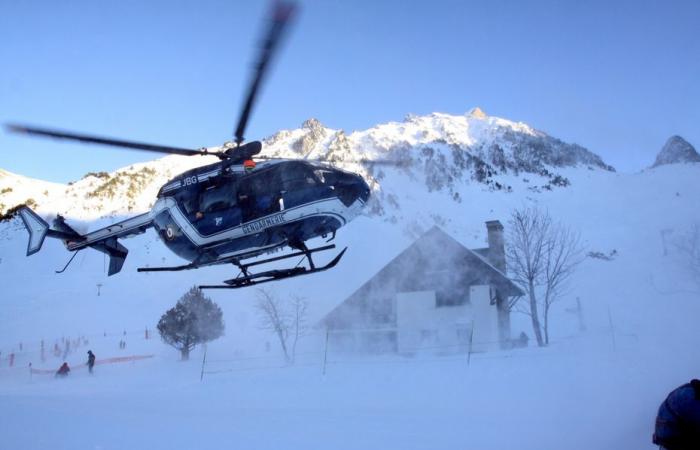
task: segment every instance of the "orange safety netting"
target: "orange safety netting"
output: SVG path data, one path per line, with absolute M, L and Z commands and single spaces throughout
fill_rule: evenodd
M 118 363 L 128 362 L 146 359 L 154 357 L 154 355 L 133 355 L 131 356 L 116 357 L 97 360 L 95 361 L 95 365 L 111 364 Z M 30 372 L 33 374 L 55 374 L 58 369 L 38 369 L 30 366 Z M 71 371 L 72 370 L 88 367 L 86 363 L 85 363 L 71 367 Z

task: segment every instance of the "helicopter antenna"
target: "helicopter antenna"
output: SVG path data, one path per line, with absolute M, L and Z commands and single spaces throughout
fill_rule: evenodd
M 238 148 L 244 140 L 244 134 L 259 88 L 267 70 L 270 61 L 283 36 L 286 27 L 290 23 L 296 9 L 296 5 L 290 2 L 276 1 L 273 6 L 270 23 L 259 53 L 259 59 L 254 66 L 254 72 L 248 89 L 247 94 L 236 129 L 234 134 L 236 145 Z

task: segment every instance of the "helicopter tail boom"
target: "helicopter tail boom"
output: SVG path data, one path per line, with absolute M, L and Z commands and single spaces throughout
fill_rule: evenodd
M 118 238 L 123 238 L 142 233 L 148 228 L 152 226 L 152 219 L 149 213 L 139 215 L 94 231 L 84 235 L 80 234 L 67 224 L 62 216 L 58 215 L 53 222 L 53 228 L 35 212 L 27 207 L 23 207 L 18 212 L 29 234 L 29 240 L 27 250 L 27 256 L 34 254 L 40 250 L 46 236 L 62 240 L 69 251 L 78 251 L 90 247 L 108 255 L 110 257 L 108 275 L 112 275 L 120 271 L 124 263 L 128 250 L 118 242 Z

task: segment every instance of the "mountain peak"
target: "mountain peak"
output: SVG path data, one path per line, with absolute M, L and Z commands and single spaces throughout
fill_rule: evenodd
M 487 115 L 482 109 L 478 107 L 474 107 L 469 111 L 467 112 L 467 116 L 471 118 L 480 119 L 484 119 L 488 116 Z
M 700 156 L 693 146 L 680 136 L 676 135 L 672 135 L 666 142 L 662 149 L 658 154 L 654 163 L 651 167 L 656 167 L 667 164 L 686 163 L 700 162 Z
M 316 130 L 325 128 L 325 127 L 318 119 L 314 118 L 310 118 L 303 122 L 302 127 L 304 129 L 312 130 Z

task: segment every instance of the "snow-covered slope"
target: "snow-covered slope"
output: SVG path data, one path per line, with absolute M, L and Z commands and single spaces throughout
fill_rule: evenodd
M 0 224 L 0 278 L 4 290 L 0 304 L 0 414 L 9 448 L 122 448 L 218 448 L 222 443 L 254 448 L 416 448 L 557 449 L 588 450 L 594 448 L 649 449 L 655 411 L 666 392 L 700 373 L 697 318 L 700 314 L 699 286 L 681 250 L 692 224 L 700 222 L 700 163 L 671 164 L 629 175 L 613 172 L 594 155 L 519 124 L 472 111 L 464 116 L 430 115 L 346 135 L 309 120 L 301 129 L 280 132 L 266 141 L 268 154 L 297 157 L 326 155 L 374 180 L 375 208 L 339 231 L 336 244 L 350 248 L 334 270 L 268 285 L 283 298 L 298 294 L 310 300 L 310 322 L 317 321 L 435 223 L 470 248 L 486 246 L 485 220 L 499 219 L 506 225 L 512 209 L 535 204 L 580 232 L 589 256 L 576 272 L 561 302 L 552 307 L 550 348 L 477 355 L 468 366 L 463 357 L 348 359 L 330 349 L 328 374 L 322 375 L 324 333 L 317 331 L 306 337 L 301 367 L 280 369 L 279 355 L 264 350 L 275 337 L 260 329 L 255 310 L 255 289 L 207 292 L 223 308 L 227 335 L 208 346 L 206 381 L 199 383 L 202 352 L 189 364 L 176 364 L 177 352 L 155 340 L 143 341 L 143 328 L 153 329 L 160 316 L 193 284 L 214 284 L 235 274 L 231 266 L 172 273 L 136 273 L 137 266 L 180 264 L 151 231 L 123 242 L 131 250 L 121 273 L 107 278 L 103 254 L 89 250 L 80 253 L 65 274 L 55 274 L 69 256 L 58 241 L 47 239 L 42 252 L 25 258 L 26 234 L 17 220 Z M 40 210 L 62 212 L 90 227 L 129 211 L 129 186 L 134 186 L 132 211 L 145 210 L 163 179 L 202 161 L 197 158 L 168 157 L 111 174 L 86 177 L 70 186 L 54 186 L 29 180 Z M 70 380 L 26 379 L 26 363 L 37 360 L 39 341 L 55 342 L 63 337 L 88 336 L 99 356 L 113 356 L 125 330 L 130 351 L 157 354 L 155 360 L 122 368 L 102 367 L 93 379 L 79 372 Z M 341 162 L 358 158 L 405 158 L 406 166 L 392 168 Z M 513 334 L 531 333 L 526 316 L 513 314 Z M 569 312 L 580 298 L 586 330 L 581 331 L 577 316 Z M 185 416 L 203 433 L 172 426 Z M 7 369 L 6 354 L 15 351 L 21 369 Z M 492 144 L 502 149 L 505 163 L 495 164 Z M 27 432 L 20 424 L 37 420 L 37 431 Z M 69 433 L 77 422 L 88 422 L 88 430 Z M 17 187 L 25 179 L 4 173 Z M 493 173 L 480 176 L 481 160 Z M 458 158 L 473 162 L 455 169 Z M 21 202 L 25 190 L 12 192 Z M 76 354 L 70 362 L 82 362 L 82 354 Z M 45 189 L 51 201 L 40 201 Z
M 554 217 L 580 231 L 589 250 L 607 253 L 617 249 L 618 260 L 631 259 L 616 270 L 606 270 L 620 263 L 590 260 L 590 266 L 607 268 L 596 276 L 629 277 L 631 268 L 643 265 L 643 277 L 681 277 L 682 269 L 659 260 L 658 247 L 661 241 L 669 247 L 693 222 L 700 222 L 697 198 L 700 164 L 669 165 L 636 174 L 617 174 L 586 149 L 565 144 L 525 125 L 483 115 L 476 109 L 461 117 L 436 114 L 383 125 L 346 136 L 347 146 L 333 146 L 343 132 L 330 130 L 311 120 L 298 130 L 282 131 L 266 141 L 267 154 L 282 156 L 315 157 L 322 155 L 374 178 L 373 209 L 338 232 L 338 245 L 351 248 L 336 270 L 278 284 L 280 289 L 299 289 L 314 300 L 317 316 L 331 309 L 418 236 L 436 223 L 470 248 L 485 246 L 484 221 L 497 219 L 506 224 L 512 209 L 533 204 L 549 209 Z M 123 272 L 113 277 L 105 277 L 103 255 L 89 249 L 81 253 L 68 271 L 60 276 L 53 274 L 69 258 L 61 243 L 48 238 L 41 253 L 26 259 L 26 233 L 16 221 L 0 225 L 0 276 L 17 299 L 0 308 L 0 317 L 5 319 L 0 335 L 32 335 L 35 329 L 63 330 L 74 322 L 58 320 L 52 309 L 37 308 L 36 314 L 14 314 L 31 304 L 42 305 L 50 298 L 65 311 L 81 308 L 107 320 L 103 306 L 92 301 L 99 282 L 104 298 L 112 298 L 123 312 L 109 312 L 130 324 L 152 323 L 165 306 L 191 285 L 216 283 L 233 275 L 231 267 L 216 267 L 188 272 L 148 274 L 135 274 L 135 267 L 182 264 L 151 232 L 122 242 L 130 251 Z M 211 158 L 170 156 L 155 161 L 131 166 L 111 174 L 93 173 L 65 187 L 3 172 L 0 179 L 0 191 L 10 188 L 0 199 L 12 205 L 33 197 L 40 213 L 62 212 L 81 232 L 118 219 L 121 215 L 148 210 L 160 185 L 173 176 L 198 164 L 212 162 Z M 478 166 L 454 167 L 459 155 L 474 155 L 496 144 L 505 151 L 508 163 L 488 177 L 480 179 Z M 395 146 L 406 145 L 406 167 L 366 167 L 356 163 L 342 163 L 344 159 L 399 157 Z M 591 285 L 583 275 L 579 283 L 581 292 L 601 289 L 600 299 L 619 289 L 615 284 Z M 517 150 L 519 142 L 532 138 L 541 144 L 527 153 L 525 146 Z M 246 290 L 239 292 L 216 293 L 215 297 L 246 297 Z M 464 147 L 459 152 L 451 150 L 452 143 Z M 63 293 L 54 297 L 54 289 Z

